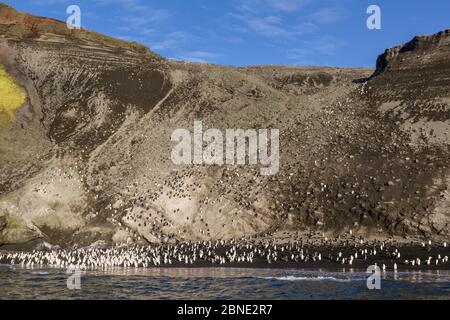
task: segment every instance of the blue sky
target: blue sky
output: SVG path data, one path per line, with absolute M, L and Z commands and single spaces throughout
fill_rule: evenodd
M 66 7 L 73 4 L 80 6 L 82 15 L 82 27 L 123 39 L 138 41 L 167 58 L 239 66 L 268 64 L 355 67 L 373 67 L 377 56 L 386 48 L 409 41 L 414 35 L 434 33 L 450 27 L 450 0 L 421 1 L 417 0 L 212 0 L 8 0 L 0 0 L 22 11 L 67 21 Z M 367 7 L 373 3 L 381 8 L 382 30 L 370 30 L 366 27 Z

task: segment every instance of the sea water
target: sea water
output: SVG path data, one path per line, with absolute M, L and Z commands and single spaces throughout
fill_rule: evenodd
M 450 299 L 450 271 L 440 271 L 385 272 L 381 274 L 380 289 L 369 290 L 367 284 L 368 274 L 363 270 L 344 269 L 336 270 L 296 270 L 217 268 L 153 268 L 147 269 L 135 268 L 117 268 L 105 270 L 85 270 L 80 273 L 79 289 L 68 289 L 68 279 L 73 275 L 66 270 L 46 267 L 27 268 L 2 265 L 0 269 L 0 299 Z

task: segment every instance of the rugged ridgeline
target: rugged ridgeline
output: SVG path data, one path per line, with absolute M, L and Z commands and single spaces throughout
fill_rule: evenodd
M 353 80 L 369 77 L 373 70 L 354 69 L 279 67 L 274 66 L 235 68 L 167 61 L 140 45 L 116 40 L 83 30 L 68 30 L 62 22 L 29 16 L 0 4 L 0 63 L 27 95 L 26 103 L 16 110 L 7 127 L 0 127 L 0 244 L 7 248 L 20 244 L 35 245 L 39 240 L 62 245 L 85 245 L 96 241 L 140 243 L 193 239 L 215 239 L 255 235 L 274 230 L 318 230 L 335 234 L 351 229 L 354 233 L 383 235 L 450 237 L 449 163 L 450 36 L 448 31 L 429 37 L 419 37 L 407 45 L 387 51 L 379 60 L 376 75 L 367 82 L 358 84 Z M 176 166 L 169 160 L 174 143 L 169 140 L 175 128 L 192 129 L 194 120 L 203 120 L 203 128 L 280 128 L 280 172 L 274 176 L 261 176 L 257 166 Z

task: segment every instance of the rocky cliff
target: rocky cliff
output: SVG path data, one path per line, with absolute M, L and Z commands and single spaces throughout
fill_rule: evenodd
M 50 19 L 33 17 L 1 4 L 0 9 L 0 64 L 26 95 L 26 101 L 0 130 L 0 243 L 6 248 L 19 244 L 35 245 L 39 240 L 62 245 L 86 245 L 101 239 L 109 243 L 148 243 L 179 240 L 217 239 L 255 235 L 278 230 L 316 230 L 336 234 L 351 229 L 356 233 L 450 238 L 449 164 L 450 38 L 448 30 L 432 36 L 418 37 L 407 45 L 389 50 L 378 59 L 377 70 L 368 82 L 356 83 L 352 80 L 370 77 L 374 70 L 358 69 L 280 67 L 269 66 L 238 68 L 168 61 L 140 45 L 116 40 L 84 30 L 68 30 L 63 23 Z M 202 120 L 205 128 L 227 129 L 276 128 L 280 130 L 280 169 L 277 175 L 261 176 L 258 166 L 236 166 L 176 165 L 171 162 L 172 132 L 177 128 L 193 129 L 194 120 Z

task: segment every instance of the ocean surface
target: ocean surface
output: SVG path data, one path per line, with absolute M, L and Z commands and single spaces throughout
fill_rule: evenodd
M 380 289 L 369 290 L 367 286 L 367 273 L 362 270 L 345 269 L 337 270 L 284 270 L 274 269 L 190 268 L 116 269 L 97 271 L 81 271 L 79 285 L 80 289 L 72 289 L 78 286 L 76 279 L 64 270 L 46 267 L 25 268 L 17 266 L 0 265 L 0 299 L 446 299 L 450 299 L 450 271 L 432 271 L 390 272 L 381 273 Z M 72 290 L 68 289 L 68 279 Z

